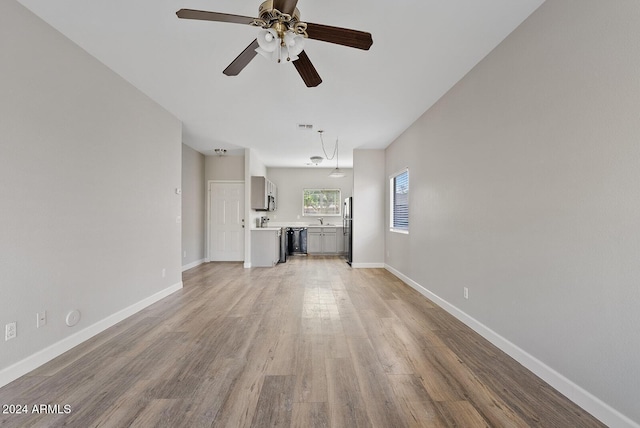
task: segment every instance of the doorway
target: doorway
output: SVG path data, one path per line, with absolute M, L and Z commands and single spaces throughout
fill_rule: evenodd
M 209 214 L 208 221 L 209 225 L 208 254 L 209 261 L 244 261 L 245 221 L 244 217 L 245 201 L 245 182 L 213 182 L 209 183 Z

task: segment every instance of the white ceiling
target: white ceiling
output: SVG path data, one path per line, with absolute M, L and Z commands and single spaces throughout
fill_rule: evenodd
M 276 65 L 257 55 L 237 77 L 224 76 L 221 71 L 256 37 L 257 28 L 236 24 L 178 19 L 174 13 L 182 7 L 256 17 L 260 0 L 17 0 L 183 121 L 183 142 L 204 154 L 212 154 L 215 148 L 235 149 L 252 148 L 268 167 L 303 167 L 312 155 L 323 155 L 317 130 L 323 128 L 329 154 L 337 137 L 340 142 L 340 167 L 352 166 L 352 150 L 356 148 L 385 148 L 534 11 L 545 0 L 348 0 L 299 0 L 298 5 L 303 21 L 369 31 L 373 36 L 373 45 L 369 52 L 307 39 L 305 50 L 324 82 L 316 88 L 307 88 L 291 63 Z M 299 131 L 297 124 L 314 124 L 313 131 Z

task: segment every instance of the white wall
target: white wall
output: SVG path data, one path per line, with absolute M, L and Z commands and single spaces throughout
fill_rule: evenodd
M 181 186 L 181 125 L 178 120 L 89 55 L 13 0 L 3 0 L 0 4 L 0 272 L 0 326 L 16 320 L 18 337 L 10 341 L 0 340 L 0 386 L 129 313 L 135 308 L 181 286 L 181 225 L 175 221 L 181 212 L 180 196 L 174 191 Z M 70 309 L 78 309 L 83 317 L 75 327 L 65 326 L 65 316 Z M 48 324 L 36 330 L 36 313 L 47 310 Z
M 204 261 L 205 255 L 205 217 L 206 209 L 205 156 L 189 147 L 183 143 L 182 149 L 182 266 L 183 270 L 196 266 Z
M 384 267 L 385 236 L 384 232 L 386 207 L 385 196 L 387 192 L 387 179 L 385 173 L 385 150 L 354 150 L 353 207 L 353 256 L 352 267 Z
M 205 168 L 206 172 L 205 173 L 206 180 L 218 180 L 243 181 L 245 178 L 245 161 L 244 156 L 228 155 L 223 156 L 206 156 L 205 159 L 206 164 Z
M 319 223 L 316 216 L 302 216 L 302 196 L 304 188 L 340 189 L 342 199 L 352 196 L 353 182 L 353 170 L 346 168 L 342 170 L 347 174 L 343 178 L 332 178 L 328 177 L 332 170 L 328 168 L 267 168 L 267 176 L 277 187 L 277 211 L 267 213 L 272 222 L 283 223 Z M 342 224 L 342 216 L 324 216 L 326 223 Z
M 387 173 L 410 167 L 410 234 L 404 235 L 387 232 L 388 265 L 451 304 L 534 358 L 528 361 L 558 372 L 541 370 L 586 408 L 612 426 L 632 426 L 619 412 L 640 423 L 638 396 L 640 381 L 640 286 L 640 65 L 640 2 L 629 0 L 611 2 L 556 0 L 547 2 L 387 149 Z M 463 299 L 462 288 L 469 287 L 469 300 Z

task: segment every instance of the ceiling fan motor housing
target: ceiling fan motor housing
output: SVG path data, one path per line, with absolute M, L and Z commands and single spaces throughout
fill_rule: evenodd
M 259 7 L 258 16 L 268 22 L 273 19 L 274 15 L 281 15 L 288 16 L 285 13 L 274 8 L 274 0 L 267 0 L 262 3 Z M 291 15 L 289 15 L 292 21 L 300 21 L 300 13 L 297 7 Z M 276 9 L 277 13 L 272 12 Z
M 296 7 L 291 15 L 284 13 L 279 10 L 274 8 L 274 0 L 267 0 L 260 5 L 258 14 L 259 18 L 254 19 L 253 25 L 268 29 L 270 28 L 276 31 L 282 41 L 285 35 L 288 31 L 292 31 L 295 34 L 308 37 L 306 32 L 307 24 L 300 21 L 300 12 Z

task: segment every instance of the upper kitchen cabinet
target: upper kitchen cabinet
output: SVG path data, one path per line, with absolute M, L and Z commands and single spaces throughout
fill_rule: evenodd
M 275 184 L 263 176 L 251 176 L 251 208 L 257 211 L 276 211 L 276 198 L 277 190 Z

